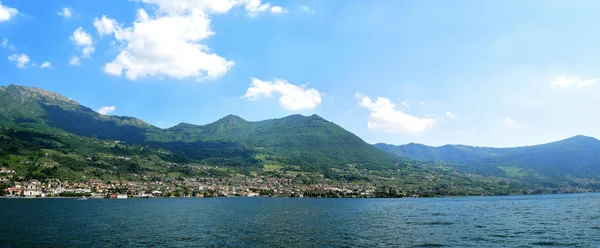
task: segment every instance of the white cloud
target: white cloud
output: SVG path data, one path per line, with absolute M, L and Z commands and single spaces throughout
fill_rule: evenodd
M 112 35 L 119 45 L 120 52 L 113 61 L 106 63 L 103 67 L 105 73 L 117 76 L 124 74 L 128 79 L 133 80 L 146 77 L 166 77 L 178 79 L 189 78 L 194 78 L 198 81 L 220 77 L 227 73 L 235 63 L 210 50 L 204 41 L 215 34 L 211 27 L 212 15 L 227 12 L 237 6 L 243 6 L 249 16 L 255 16 L 259 13 L 267 11 L 274 13 L 286 12 L 281 6 L 272 6 L 269 2 L 264 3 L 260 0 L 223 0 L 219 1 L 197 0 L 182 0 L 178 1 L 166 0 L 140 0 L 141 2 L 155 6 L 157 11 L 150 15 L 143 9 L 138 10 L 136 19 L 131 26 L 126 26 L 109 17 L 103 16 L 94 20 L 94 25 L 101 36 Z
M 508 117 L 504 120 L 504 124 L 509 125 L 507 126 L 512 126 L 516 124 L 516 120 L 515 122 L 512 118 Z
M 244 5 L 248 16 L 254 17 L 258 15 L 260 13 L 267 11 L 269 11 L 274 14 L 286 13 L 287 11 L 286 9 L 280 6 L 273 6 L 268 2 L 264 3 L 263 4 L 261 0 L 240 0 L 242 1 L 237 1 L 237 5 Z
M 66 7 L 61 10 L 63 11 L 56 13 L 60 16 L 63 16 L 64 18 L 68 18 L 72 16 L 72 10 L 68 7 Z
M 25 54 L 23 53 L 21 54 L 14 54 L 8 57 L 8 60 L 14 62 L 16 62 L 18 68 L 24 68 L 30 61 L 29 57 Z
M 245 11 L 246 9 L 248 15 L 251 16 L 257 16 L 258 14 L 267 10 L 270 8 L 270 3 L 261 4 L 261 0 L 247 0 L 245 6 Z
M 14 8 L 6 7 L 8 6 L 3 6 L 0 1 L 0 22 L 8 21 L 13 17 L 18 14 L 18 10 Z
M 78 56 L 74 55 L 72 55 L 69 61 L 69 64 L 72 66 L 79 66 L 80 64 L 80 60 Z
M 40 68 L 52 68 L 52 66 L 50 62 L 46 61 L 42 63 L 39 67 Z
M 79 27 L 74 31 L 72 36 L 70 38 L 73 43 L 78 46 L 88 46 L 93 45 L 93 41 L 91 37 L 88 33 L 84 31 L 82 27 Z
M 98 113 L 102 115 L 106 115 L 111 113 L 115 111 L 116 109 L 116 107 L 114 106 L 102 106 L 104 107 L 100 107 L 97 111 Z
M 272 12 L 270 13 L 278 14 L 285 13 L 289 12 L 286 9 L 279 6 L 274 6 L 272 7 L 271 7 L 270 11 Z
M 261 80 L 253 77 L 251 84 L 244 96 L 242 98 L 252 101 L 258 100 L 264 97 L 267 98 L 273 97 L 274 92 L 280 94 L 279 101 L 281 107 L 287 110 L 297 111 L 303 109 L 312 109 L 321 103 L 321 97 L 322 93 L 313 88 L 306 88 L 306 85 L 297 86 L 289 83 L 285 80 L 276 79 L 274 82 Z
M 298 8 L 300 9 L 300 11 L 311 14 L 316 14 L 316 12 L 308 6 L 304 5 L 300 5 Z
M 108 18 L 104 15 L 99 19 L 97 18 L 94 19 L 93 25 L 101 36 L 109 35 L 118 30 L 116 29 L 121 27 L 120 26 L 116 21 L 116 20 Z M 122 33 L 122 30 L 119 29 L 118 33 Z
M 598 82 L 598 79 L 594 79 L 582 80 L 578 78 L 558 77 L 557 77 L 555 81 L 554 81 L 549 85 L 553 86 L 567 88 L 574 86 L 572 87 L 577 87 L 579 88 L 592 85 Z
M 104 17 L 95 20 L 94 25 L 102 36 L 112 32 L 117 41 L 121 43 L 122 48 L 118 56 L 111 62 L 105 64 L 104 71 L 108 74 L 118 76 L 124 73 L 128 79 L 133 80 L 148 76 L 166 76 L 179 79 L 193 77 L 198 80 L 221 77 L 235 64 L 214 53 L 210 53 L 208 47 L 199 42 L 214 34 L 211 28 L 210 19 L 204 13 L 196 13 L 180 16 L 161 16 L 151 17 L 143 10 L 139 10 L 137 19 L 132 27 L 123 28 L 115 20 Z
M 378 97 L 376 101 L 373 101 L 368 97 L 357 94 L 356 97 L 361 97 L 359 105 L 371 111 L 369 115 L 368 127 L 373 130 L 391 133 L 401 133 L 399 132 L 414 133 L 423 132 L 434 124 L 435 120 L 428 118 L 421 118 L 410 115 L 395 109 L 396 107 L 388 98 Z
M 89 56 L 96 50 L 93 46 L 93 42 L 92 38 L 90 34 L 84 31 L 82 27 L 78 27 L 73 33 L 71 37 L 70 35 L 70 40 L 77 46 L 82 48 L 82 53 L 81 57 L 84 58 L 89 58 Z
M 446 111 L 446 116 L 447 116 L 451 118 L 456 118 L 457 116 L 458 115 L 451 113 L 453 112 L 448 111 L 447 113 Z
M 423 101 L 420 101 L 421 106 L 422 105 L 426 105 L 427 104 Z

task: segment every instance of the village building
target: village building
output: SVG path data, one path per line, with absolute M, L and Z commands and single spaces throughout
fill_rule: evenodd
M 40 196 L 42 195 L 42 191 L 41 184 L 40 182 L 36 180 L 31 180 L 33 181 L 29 181 L 29 182 L 25 188 L 24 192 L 23 190 L 23 195 L 26 197 L 35 197 Z

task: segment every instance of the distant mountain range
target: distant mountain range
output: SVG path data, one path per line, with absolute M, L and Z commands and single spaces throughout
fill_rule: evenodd
M 163 130 L 136 118 L 102 115 L 58 94 L 37 88 L 10 85 L 0 87 L 0 162 L 28 178 L 64 178 L 79 179 L 92 177 L 111 178 L 150 176 L 249 175 L 260 173 L 282 176 L 312 177 L 309 181 L 327 178 L 348 182 L 378 180 L 377 184 L 396 184 L 415 192 L 434 191 L 438 194 L 503 193 L 538 187 L 563 188 L 584 187 L 600 191 L 600 141 L 590 137 L 578 136 L 548 144 L 513 148 L 497 148 L 450 145 L 432 147 L 414 143 L 397 146 L 380 143 L 371 145 L 339 126 L 316 115 L 307 116 L 293 115 L 282 118 L 252 122 L 231 114 L 206 126 L 183 123 Z M 170 166 L 174 164 L 192 164 L 206 166 L 193 168 Z
M 398 156 L 421 161 L 434 162 L 444 162 L 456 168 L 485 175 L 491 175 L 506 176 L 516 178 L 544 179 L 558 181 L 577 178 L 594 179 L 600 179 L 600 141 L 594 138 L 580 135 L 563 140 L 546 144 L 511 148 L 501 148 L 479 147 L 459 145 L 448 145 L 433 147 L 414 143 L 396 146 L 382 143 L 374 144 L 379 149 Z

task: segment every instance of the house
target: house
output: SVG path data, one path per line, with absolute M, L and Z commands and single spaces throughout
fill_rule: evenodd
M 26 197 L 33 197 L 40 196 L 42 195 L 41 186 L 40 182 L 36 180 L 33 180 L 29 182 L 25 188 L 23 195 Z
M 6 189 L 7 194 L 13 196 L 21 196 L 22 194 L 23 189 L 21 185 L 16 185 L 15 187 L 11 187 Z
M 247 196 L 250 197 L 256 197 L 261 195 L 258 193 L 258 192 L 248 191 Z

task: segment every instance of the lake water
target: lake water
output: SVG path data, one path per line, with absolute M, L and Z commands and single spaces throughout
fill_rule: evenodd
M 92 199 L 85 201 L 70 199 L 0 199 L 0 247 L 143 247 L 153 246 L 166 247 L 407 247 L 540 247 L 544 246 L 561 247 L 600 247 L 600 194 L 573 194 L 567 195 L 409 199 L 319 199 L 267 198 L 168 199 Z

